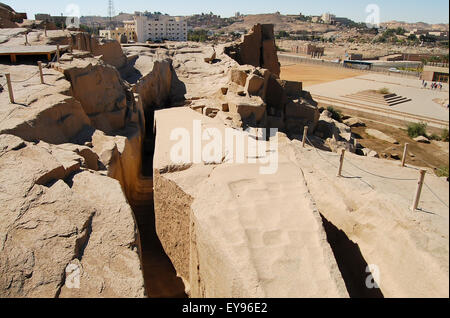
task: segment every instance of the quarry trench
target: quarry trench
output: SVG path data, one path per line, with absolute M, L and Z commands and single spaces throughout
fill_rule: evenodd
M 153 194 L 153 158 L 155 147 L 155 134 L 153 130 L 153 125 L 146 125 L 146 130 L 142 146 L 142 160 L 141 175 L 135 187 L 136 194 L 132 200 L 129 200 L 131 207 L 133 211 L 139 232 L 141 247 L 141 260 L 146 291 L 148 298 L 187 298 L 185 291 L 185 287 L 181 278 L 177 277 L 176 271 L 170 259 L 167 255 L 156 232 L 155 216 Z M 146 111 L 146 123 L 153 123 L 154 111 Z
M 177 274 L 173 263 L 165 251 L 159 238 L 156 229 L 153 190 L 153 158 L 155 151 L 155 145 L 156 131 L 154 131 L 154 109 L 149 106 L 145 112 L 146 131 L 142 143 L 142 154 L 141 175 L 135 186 L 135 191 L 139 194 L 128 199 L 133 211 L 139 232 L 141 247 L 142 270 L 148 298 L 188 298 L 183 281 Z M 358 245 L 349 239 L 347 235 L 321 214 L 323 225 L 328 242 L 335 258 L 350 298 L 385 298 L 380 289 L 367 289 L 366 280 L 370 273 L 366 272 L 368 265 Z M 171 108 L 167 106 L 162 108 Z

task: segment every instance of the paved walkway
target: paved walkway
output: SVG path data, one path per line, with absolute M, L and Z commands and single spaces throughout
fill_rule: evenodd
M 433 101 L 435 99 L 448 99 L 448 85 L 445 85 L 442 91 L 426 89 L 421 88 L 422 80 L 394 77 L 378 74 L 368 74 L 352 78 L 321 84 L 311 86 L 307 89 L 314 95 L 318 95 L 350 102 L 356 102 L 370 106 L 374 106 L 383 109 L 389 109 L 407 113 L 419 116 L 425 116 L 436 119 L 443 120 L 448 122 L 449 118 L 449 110 Z M 388 88 L 392 93 L 409 98 L 412 101 L 391 107 L 352 99 L 343 96 L 357 93 L 366 90 L 377 90 L 384 87 Z

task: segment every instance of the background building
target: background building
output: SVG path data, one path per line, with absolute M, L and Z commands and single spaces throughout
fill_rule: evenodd
M 335 24 L 336 20 L 335 22 L 336 17 L 335 15 L 328 13 L 324 13 L 321 18 L 322 21 L 327 24 Z
M 116 40 L 120 43 L 136 42 L 137 41 L 137 37 L 135 32 L 134 29 L 125 27 L 119 27 L 121 28 L 116 28 L 112 30 L 100 30 L 99 33 L 100 37 L 101 37 L 112 40 Z
M 421 77 L 422 79 L 428 81 L 441 82 L 445 83 L 449 83 L 449 70 L 448 63 L 445 67 L 442 63 L 430 63 L 426 65 L 425 64 Z
M 187 23 L 183 17 L 173 17 L 165 15 L 152 15 L 150 16 L 138 15 L 134 17 L 134 29 L 136 33 L 138 42 L 154 41 L 159 40 L 187 41 Z M 132 28 L 131 24 L 127 27 Z
M 67 20 L 67 16 L 62 16 L 64 15 L 58 16 L 52 16 L 48 14 L 35 14 L 35 20 L 43 21 L 48 22 L 54 23 L 56 26 L 60 27 L 65 26 Z

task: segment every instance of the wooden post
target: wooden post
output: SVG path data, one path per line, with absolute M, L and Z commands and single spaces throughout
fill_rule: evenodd
M 402 162 L 402 167 L 406 167 L 405 166 L 407 155 L 408 148 L 409 144 L 407 143 L 405 143 L 403 155 Z
M 419 181 L 418 179 L 418 184 L 414 200 L 412 208 L 412 212 L 413 211 L 417 210 L 420 200 L 421 193 L 423 185 L 426 172 L 426 170 L 421 169 L 420 172 Z
M 44 28 L 44 32 L 46 38 L 47 36 L 47 27 L 45 24 Z
M 305 148 L 305 145 L 308 132 L 309 127 L 307 126 L 304 127 L 303 138 L 302 143 L 302 147 Z
M 56 54 L 57 56 L 57 61 L 59 64 L 60 60 L 60 48 L 58 44 L 57 46 Z
M 73 45 L 73 40 L 72 36 L 69 35 L 69 52 L 72 53 L 73 53 L 73 47 L 74 43 Z
M 45 84 L 44 81 L 43 73 L 42 68 L 42 62 L 40 61 L 38 61 L 38 65 L 40 74 L 41 84 Z
M 345 153 L 345 149 L 342 149 L 341 152 L 340 160 L 340 164 L 337 176 L 340 177 L 342 176 L 342 172 L 344 160 Z
M 24 43 L 25 46 L 29 45 L 28 41 L 28 37 L 26 32 L 25 34 L 25 45 Z
M 10 75 L 8 72 L 7 74 L 5 74 L 7 81 L 7 83 L 9 94 L 11 104 L 14 104 L 15 103 L 14 98 L 12 86 Z

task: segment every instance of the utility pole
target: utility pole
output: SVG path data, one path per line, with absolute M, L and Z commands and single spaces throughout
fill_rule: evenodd
M 113 0 L 109 0 L 108 5 L 108 12 L 110 28 L 114 26 L 111 25 L 113 24 L 112 19 L 115 15 L 114 8 L 114 4 Z

